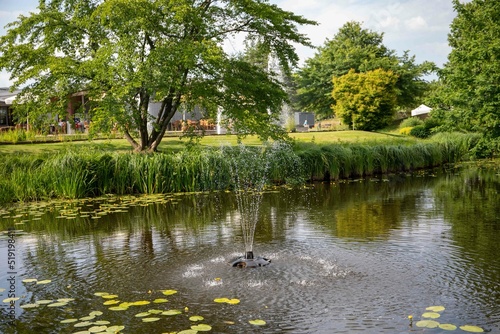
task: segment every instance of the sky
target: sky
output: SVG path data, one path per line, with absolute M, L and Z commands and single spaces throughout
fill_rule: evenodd
M 446 61 L 450 50 L 447 39 L 450 25 L 456 15 L 450 0 L 287 0 L 269 0 L 273 3 L 284 9 L 318 22 L 318 26 L 304 26 L 299 28 L 300 32 L 306 34 L 314 46 L 322 46 L 327 39 L 332 39 L 338 31 L 346 22 L 353 21 L 362 22 L 364 28 L 384 34 L 383 44 L 390 49 L 395 50 L 398 55 L 402 55 L 404 51 L 409 51 L 409 55 L 414 55 L 418 64 L 424 61 L 432 61 L 441 68 Z M 5 33 L 4 25 L 13 21 L 21 14 L 26 15 L 31 11 L 35 11 L 39 0 L 0 0 L 0 35 Z M 297 46 L 297 52 L 300 58 L 300 64 L 315 54 L 315 50 L 307 47 Z M 7 87 L 12 83 L 7 72 L 0 72 L 0 87 Z M 237 51 L 239 43 L 235 42 L 231 46 Z

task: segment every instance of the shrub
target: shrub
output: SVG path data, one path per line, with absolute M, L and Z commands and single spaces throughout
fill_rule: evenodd
M 399 131 L 400 134 L 409 136 L 411 131 L 413 127 L 404 127 L 405 128 L 401 128 Z
M 404 120 L 400 123 L 400 128 L 413 127 L 424 124 L 424 121 L 416 117 L 411 117 Z
M 410 135 L 419 138 L 425 138 L 429 137 L 430 133 L 429 129 L 428 129 L 423 125 L 418 125 L 414 127 L 413 127 L 410 132 Z

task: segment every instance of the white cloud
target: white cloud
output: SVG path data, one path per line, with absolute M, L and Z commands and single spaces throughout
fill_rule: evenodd
M 423 30 L 428 28 L 428 26 L 426 20 L 420 16 L 415 17 L 408 19 L 406 22 L 407 27 L 411 30 Z

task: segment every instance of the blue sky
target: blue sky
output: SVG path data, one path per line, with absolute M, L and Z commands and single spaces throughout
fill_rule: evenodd
M 327 38 L 332 38 L 343 24 L 349 21 L 356 21 L 363 22 L 363 27 L 384 34 L 384 43 L 387 47 L 396 51 L 399 56 L 406 50 L 410 50 L 410 55 L 415 55 L 417 62 L 420 63 L 426 60 L 435 62 L 439 67 L 444 64 L 450 51 L 447 40 L 449 26 L 456 14 L 453 10 L 451 0 L 307 0 L 269 0 L 282 8 L 319 22 L 319 26 L 309 26 L 300 28 L 300 31 L 308 35 L 314 45 L 319 46 L 323 44 Z M 0 0 L 0 34 L 6 32 L 3 28 L 7 23 L 13 21 L 21 14 L 27 15 L 31 11 L 35 11 L 39 0 Z M 302 62 L 313 55 L 315 50 L 305 47 L 296 47 Z M 0 72 L 0 87 L 9 86 L 11 82 L 8 73 Z M 234 42 L 235 48 L 238 43 Z

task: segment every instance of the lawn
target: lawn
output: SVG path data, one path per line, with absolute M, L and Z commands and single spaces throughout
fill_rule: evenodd
M 131 152 L 131 147 L 125 139 L 108 139 L 104 140 L 84 141 L 24 144 L 8 144 L 0 145 L 0 154 L 20 154 L 24 153 L 35 154 L 49 153 L 54 151 L 88 149 L 103 151 L 126 152 Z M 313 142 L 318 144 L 333 143 L 346 143 L 350 142 L 357 143 L 373 143 L 415 142 L 414 138 L 406 137 L 388 133 L 383 133 L 359 131 L 333 131 L 321 132 L 313 131 L 315 132 L 291 133 L 289 136 L 298 142 Z M 204 137 L 199 141 L 202 146 L 236 145 L 238 141 L 236 135 L 213 135 Z M 177 137 L 165 137 L 159 147 L 159 151 L 164 152 L 173 151 L 177 151 L 185 147 L 190 139 Z M 260 140 L 255 136 L 250 136 L 242 140 L 242 143 L 246 145 L 261 145 Z

